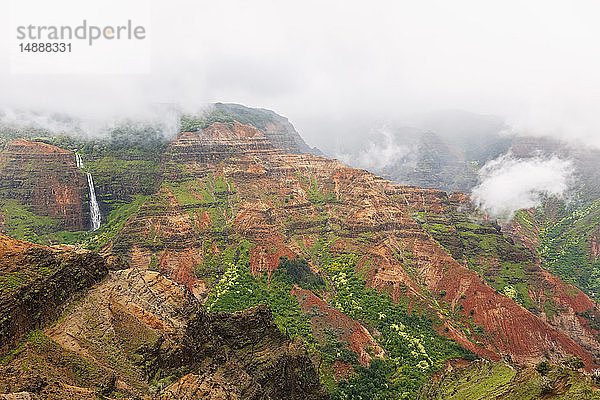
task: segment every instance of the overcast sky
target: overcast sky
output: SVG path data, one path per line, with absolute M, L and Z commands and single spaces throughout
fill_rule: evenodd
M 600 44 L 600 3 L 596 1 L 504 1 L 322 1 L 193 1 L 172 0 L 131 3 L 130 18 L 148 24 L 149 72 L 137 74 L 90 74 L 34 75 L 10 73 L 9 51 L 14 32 L 2 28 L 0 39 L 0 106 L 40 108 L 79 113 L 137 112 L 154 103 L 177 103 L 192 110 L 208 102 L 223 101 L 268 108 L 288 117 L 309 143 L 319 145 L 350 133 L 355 134 L 373 121 L 400 120 L 411 114 L 441 109 L 457 109 L 504 116 L 520 130 L 536 133 L 585 138 L 600 145 Z M 77 24 L 84 17 L 92 21 L 100 2 L 105 19 L 112 7 L 121 15 L 125 1 L 79 2 L 80 9 L 60 8 L 60 2 L 18 0 L 34 10 L 48 2 L 53 6 L 43 14 L 59 13 Z M 0 27 L 10 27 L 10 17 L 0 10 Z M 9 2 L 1 0 L 2 7 L 6 8 Z

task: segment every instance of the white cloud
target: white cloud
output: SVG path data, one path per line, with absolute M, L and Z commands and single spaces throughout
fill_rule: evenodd
M 356 154 L 340 153 L 335 156 L 346 163 L 355 167 L 362 168 L 378 173 L 387 168 L 402 162 L 406 162 L 406 158 L 411 152 L 411 146 L 399 144 L 397 138 L 386 128 L 382 128 L 371 132 L 371 134 L 364 137 L 362 147 Z
M 0 125 L 17 127 L 41 129 L 59 134 L 63 133 L 91 137 L 103 136 L 115 127 L 127 125 L 151 126 L 159 130 L 166 137 L 174 137 L 179 131 L 181 110 L 171 105 L 147 105 L 147 108 L 140 108 L 134 111 L 109 113 L 93 115 L 87 114 L 71 114 L 43 111 L 35 111 L 27 109 L 5 108 L 0 110 Z
M 568 188 L 570 179 L 573 172 L 572 161 L 559 158 L 555 156 L 543 158 L 539 156 L 526 159 L 517 159 L 509 153 L 485 164 L 479 172 L 479 182 L 472 192 L 472 199 L 478 207 L 492 216 L 498 218 L 509 219 L 517 210 L 536 206 L 540 204 L 542 196 L 552 196 L 563 197 Z

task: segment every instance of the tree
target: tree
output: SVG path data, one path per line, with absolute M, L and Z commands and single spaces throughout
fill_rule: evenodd
M 535 368 L 542 376 L 546 374 L 551 368 L 549 362 L 546 360 L 545 360 L 538 363 Z

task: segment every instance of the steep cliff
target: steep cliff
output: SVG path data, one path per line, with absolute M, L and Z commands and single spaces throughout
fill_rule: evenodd
M 279 149 L 286 153 L 298 154 L 305 153 L 310 153 L 320 155 L 321 153 L 318 149 L 309 147 L 295 129 L 288 119 L 270 110 L 259 108 L 249 108 L 239 104 L 225 103 L 216 103 L 214 106 L 217 111 L 229 116 L 234 120 L 244 124 L 248 124 L 253 126 L 262 131 L 266 138 L 274 147 Z
M 109 263 L 101 257 L 88 251 L 62 246 L 50 248 L 14 240 L 0 234 L 0 308 L 2 312 L 2 319 L 0 323 L 0 348 L 3 352 L 8 346 L 13 345 L 26 333 L 55 319 L 60 311 L 60 306 L 79 291 L 97 282 L 106 275 L 109 267 L 115 267 L 114 263 Z
M 216 123 L 203 133 L 183 134 L 171 144 L 163 163 L 163 183 L 159 192 L 143 205 L 138 213 L 129 219 L 107 248 L 120 253 L 142 268 L 156 268 L 200 293 L 208 283 L 195 277 L 198 267 L 206 268 L 209 255 L 235 253 L 235 244 L 243 238 L 252 244 L 249 256 L 250 268 L 256 274 L 273 272 L 282 256 L 299 255 L 311 259 L 314 266 L 321 269 L 334 257 L 349 254 L 357 255 L 356 272 L 365 277 L 367 285 L 390 294 L 398 302 L 407 298 L 412 307 L 420 308 L 440 322 L 438 330 L 479 355 L 497 359 L 503 354 L 510 354 L 516 362 L 534 361 L 546 356 L 558 361 L 572 353 L 583 357 L 589 369 L 594 366 L 592 353 L 599 345 L 589 329 L 583 340 L 590 351 L 585 349 L 566 334 L 570 330 L 552 326 L 540 313 L 534 314 L 488 284 L 479 274 L 460 263 L 461 257 L 440 245 L 418 221 L 419 213 L 440 214 L 453 207 L 443 192 L 391 184 L 365 171 L 350 169 L 335 161 L 308 155 L 285 154 L 267 145 L 259 132 L 237 123 L 228 128 Z M 523 248 L 517 261 L 535 267 L 531 255 Z M 475 261 L 485 266 L 485 252 L 473 255 Z M 226 268 L 222 265 L 207 273 L 222 274 Z M 573 330 L 585 330 L 580 322 Z
M 407 392 L 414 398 L 427 378 L 454 359 L 473 360 L 473 354 L 493 360 L 509 357 L 520 364 L 548 359 L 556 363 L 580 356 L 587 371 L 596 368 L 600 350 L 594 300 L 544 270 L 537 254 L 542 228 L 515 224 L 532 240 L 522 245 L 474 209 L 467 196 L 395 184 L 362 170 L 310 154 L 289 154 L 278 147 L 287 147 L 290 152 L 303 153 L 281 138 L 283 127 L 267 128 L 274 118 L 271 114 L 230 105 L 202 120 L 186 119 L 186 129 L 164 147 L 152 147 L 152 173 L 142 182 L 122 164 L 114 170 L 124 181 L 101 188 L 131 184 L 126 190 L 104 198 L 111 211 L 102 227 L 81 242 L 89 248 L 120 255 L 134 268 L 125 272 L 114 272 L 84 298 L 86 303 L 60 320 L 58 328 L 28 337 L 27 342 L 52 343 L 77 355 L 103 360 L 96 375 L 64 382 L 75 387 L 116 387 L 123 393 L 159 392 L 167 398 L 233 393 L 242 398 L 295 391 L 283 383 L 296 376 L 274 377 L 282 364 L 305 370 L 310 362 L 297 343 L 287 343 L 287 334 L 304 343 L 318 371 L 299 386 L 306 387 L 319 378 L 336 397 L 358 392 L 362 397 L 375 397 L 380 389 L 399 396 Z M 242 314 L 232 317 L 218 313 L 239 311 L 266 303 L 272 310 L 271 328 L 256 327 Z M 101 154 L 82 150 L 87 170 L 103 165 L 106 182 L 111 181 L 110 150 Z M 267 346 L 270 359 L 253 363 L 235 353 L 239 345 L 243 354 L 255 354 L 255 346 Z M 198 345 L 214 342 L 199 333 L 217 327 L 222 344 Z M 175 312 L 153 303 L 149 297 L 176 301 Z M 594 260 L 593 249 L 598 240 L 592 231 L 585 239 L 591 248 L 586 260 Z M 448 147 L 444 164 L 430 164 L 440 169 L 455 156 Z M 231 359 L 210 352 L 223 345 Z M 269 322 L 263 310 L 248 317 Z M 179 356 L 184 353 L 206 361 L 199 364 Z M 258 343 L 259 332 L 269 332 L 268 343 Z M 107 383 L 99 379 L 109 371 L 116 377 Z M 132 330 L 143 333 L 129 344 Z M 42 370 L 54 371 L 52 358 Z M 139 157 L 138 149 L 125 156 Z M 20 387 L 12 382 L 11 392 Z M 204 302 L 208 314 L 199 308 Z M 273 388 L 265 382 L 279 382 Z
M 53 231 L 68 230 L 74 231 L 81 230 L 86 226 L 84 204 L 87 198 L 87 187 L 84 175 L 77 167 L 74 153 L 48 144 L 21 139 L 15 139 L 7 144 L 5 148 L 0 154 L 0 202 L 2 203 L 3 229 L 12 233 L 20 231 L 24 234 L 30 233 L 34 235 Z M 28 224 L 9 219 L 22 210 L 32 213 L 39 217 L 37 221 L 33 219 Z
M 314 367 L 300 342 L 290 340 L 276 328 L 268 308 L 260 307 L 234 314 L 220 313 L 209 315 L 185 287 L 180 286 L 156 273 L 130 269 L 114 270 L 110 262 L 93 253 L 66 247 L 50 248 L 19 242 L 2 237 L 2 311 L 6 321 L 19 321 L 3 330 L 2 361 L 0 365 L 0 393 L 13 393 L 47 399 L 112 397 L 116 398 L 197 399 L 262 399 L 266 398 L 321 399 L 329 398 L 319 383 Z M 60 306 L 67 298 L 71 298 L 66 308 Z M 12 295 L 19 292 L 22 301 Z

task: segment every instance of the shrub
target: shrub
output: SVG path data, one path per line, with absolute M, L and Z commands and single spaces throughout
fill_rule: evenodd
M 547 359 L 536 364 L 535 368 L 542 376 L 546 374 L 550 369 L 550 365 Z
M 322 278 L 314 273 L 310 268 L 308 261 L 306 259 L 298 258 L 291 260 L 286 257 L 281 257 L 278 267 L 275 273 L 285 280 L 291 281 L 291 283 L 298 284 L 301 286 L 305 285 L 311 287 L 318 287 L 323 285 L 324 283 Z

